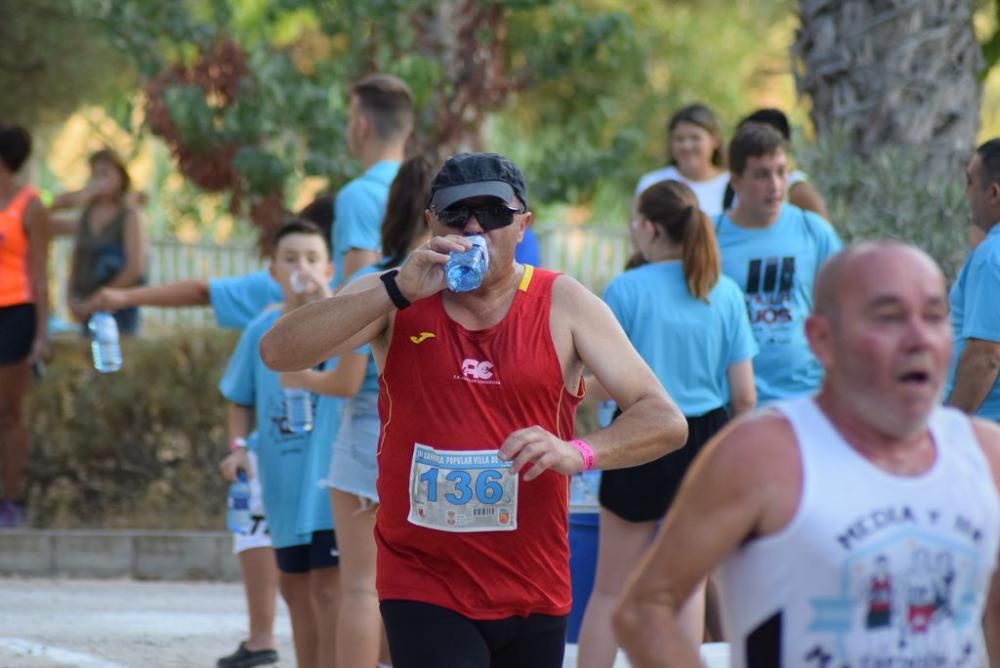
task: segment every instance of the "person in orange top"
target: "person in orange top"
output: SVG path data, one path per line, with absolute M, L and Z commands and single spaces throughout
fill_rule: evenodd
M 49 238 L 48 217 L 34 189 L 19 182 L 17 173 L 30 154 L 32 138 L 22 127 L 0 124 L 0 475 L 0 528 L 16 527 L 24 521 L 24 472 L 28 449 L 27 433 L 23 418 L 23 406 L 32 366 L 40 363 L 48 354 L 46 326 L 48 315 L 47 259 Z

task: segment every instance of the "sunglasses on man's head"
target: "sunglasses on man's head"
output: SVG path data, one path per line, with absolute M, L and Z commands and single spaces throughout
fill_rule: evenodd
M 524 210 L 512 209 L 504 204 L 490 204 L 477 206 L 453 206 L 437 213 L 437 218 L 440 223 L 448 227 L 460 230 L 464 229 L 470 217 L 474 215 L 482 229 L 489 231 L 505 227 L 513 223 L 514 215 L 524 213 Z

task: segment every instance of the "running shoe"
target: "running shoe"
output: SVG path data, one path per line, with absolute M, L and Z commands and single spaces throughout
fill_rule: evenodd
M 278 655 L 277 651 L 273 649 L 259 650 L 250 650 L 246 647 L 245 642 L 241 642 L 234 653 L 218 659 L 217 664 L 217 668 L 250 668 L 264 665 L 277 663 L 278 659 Z

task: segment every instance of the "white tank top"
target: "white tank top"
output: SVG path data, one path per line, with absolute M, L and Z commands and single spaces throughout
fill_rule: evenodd
M 731 642 L 731 665 L 735 668 L 979 668 L 988 665 L 980 626 L 986 597 L 997 560 L 1000 525 L 1000 502 L 988 463 L 974 435 L 970 420 L 954 409 L 936 408 L 928 422 L 937 453 L 932 469 L 917 477 L 898 477 L 879 469 L 847 444 L 810 397 L 773 405 L 791 422 L 798 443 L 804 476 L 800 504 L 790 524 L 779 533 L 752 540 L 722 563 L 719 579 L 726 636 Z

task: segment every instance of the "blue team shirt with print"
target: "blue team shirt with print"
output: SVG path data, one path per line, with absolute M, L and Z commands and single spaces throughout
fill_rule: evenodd
M 727 370 L 730 365 L 753 358 L 758 350 L 745 310 L 743 295 L 736 283 L 723 275 L 709 293 L 707 302 L 693 297 L 687 287 L 681 262 L 675 260 L 644 265 L 617 276 L 606 289 L 604 298 L 638 352 L 649 365 L 684 414 L 690 417 L 699 416 L 729 403 Z
M 318 456 L 323 461 L 329 462 L 331 438 L 319 438 L 315 426 L 313 432 L 302 434 L 291 433 L 286 426 L 283 391 L 276 373 L 263 364 L 258 351 L 259 341 L 281 314 L 280 309 L 269 309 L 252 321 L 244 331 L 219 386 L 226 399 L 236 404 L 254 408 L 256 417 L 258 466 L 265 512 L 274 548 L 279 548 L 310 543 L 312 532 L 333 529 L 333 523 L 327 497 L 310 465 L 310 449 L 326 450 Z
M 340 286 L 347 277 L 343 275 L 343 258 L 350 249 L 365 249 L 380 253 L 381 226 L 384 218 L 389 188 L 398 172 L 401 163 L 394 161 L 380 161 L 372 166 L 363 174 L 347 183 L 338 193 L 335 199 L 334 221 L 332 237 L 333 259 L 335 266 L 334 284 Z
M 1000 223 L 993 226 L 985 238 L 971 253 L 964 264 L 949 294 L 951 314 L 955 343 L 946 396 L 951 394 L 958 362 L 967 340 L 971 338 L 1000 342 L 1000 264 Z M 994 383 L 976 414 L 1000 422 L 1000 377 Z
M 805 336 L 804 323 L 812 308 L 812 292 L 817 272 L 824 261 L 842 248 L 842 243 L 832 226 L 820 216 L 786 203 L 774 224 L 760 230 L 738 227 L 724 214 L 716 218 L 716 229 L 724 273 L 735 281 L 743 291 L 748 315 L 760 352 L 754 360 L 755 383 L 760 404 L 816 392 L 822 380 L 822 369 L 810 350 Z

